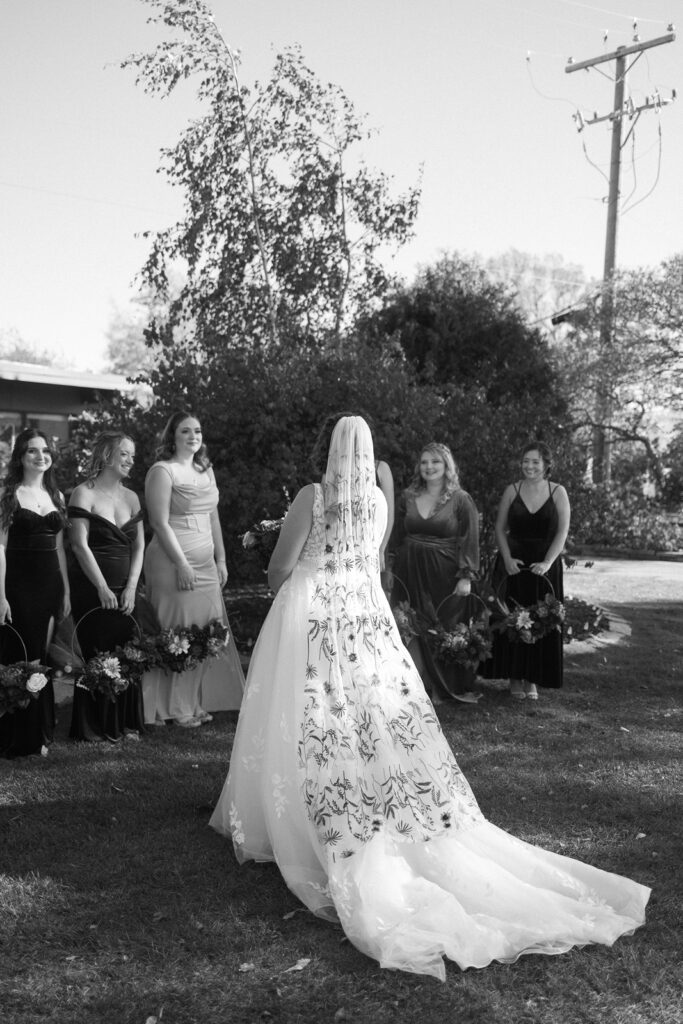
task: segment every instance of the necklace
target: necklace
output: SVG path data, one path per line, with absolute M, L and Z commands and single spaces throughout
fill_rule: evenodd
M 46 512 L 54 510 L 54 505 L 50 496 L 42 487 L 37 488 L 33 488 L 23 483 L 16 489 L 17 497 L 20 490 L 25 502 L 25 507 L 42 515 Z

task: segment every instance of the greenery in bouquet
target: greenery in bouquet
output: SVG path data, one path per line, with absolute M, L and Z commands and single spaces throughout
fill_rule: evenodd
M 220 619 L 214 619 L 204 626 L 193 625 L 186 627 L 167 628 L 161 631 L 156 638 L 155 643 L 158 663 L 163 670 L 169 673 L 178 673 L 195 668 L 208 658 L 216 657 L 229 641 L 229 632 L 227 627 Z
M 123 645 L 116 647 L 114 654 L 118 659 L 121 665 L 123 675 L 131 681 L 139 682 L 145 672 L 161 664 L 161 659 L 157 648 L 156 637 L 143 633 L 139 637 L 130 640 Z
M 444 662 L 461 666 L 465 668 L 475 669 L 479 663 L 492 657 L 492 639 L 491 630 L 486 619 L 480 618 L 459 623 L 448 630 L 441 626 L 431 627 L 426 630 L 427 639 L 436 658 Z
M 418 636 L 420 631 L 418 626 L 416 612 L 410 605 L 408 601 L 401 601 L 391 608 L 403 644 L 407 647 L 414 637 Z
M 32 664 L 25 662 L 18 662 L 8 665 L 0 665 L 0 715 L 13 712 L 19 708 L 26 708 L 32 699 L 36 699 L 48 681 L 48 668 L 39 664 Z
M 492 628 L 507 637 L 509 641 L 534 644 L 555 631 L 562 632 L 565 615 L 564 605 L 551 594 L 547 594 L 535 604 L 528 607 L 516 606 L 513 610 L 509 611 L 493 624 Z
M 113 701 L 124 691 L 128 688 L 130 680 L 120 657 L 111 652 L 99 653 L 88 660 L 75 684 L 78 688 L 87 690 L 93 694 L 98 693 L 103 694 Z

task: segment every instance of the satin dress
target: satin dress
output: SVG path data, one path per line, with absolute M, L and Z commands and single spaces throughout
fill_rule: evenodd
M 533 644 L 512 642 L 499 634 L 495 635 L 491 660 L 482 667 L 483 674 L 490 678 L 524 680 L 545 688 L 561 688 L 563 681 L 563 643 L 560 631 L 555 631 Z M 532 513 L 525 504 L 517 486 L 516 493 L 509 507 L 507 520 L 509 548 L 512 558 L 521 559 L 527 567 L 544 560 L 558 529 L 558 513 L 552 496 L 553 488 L 549 482 L 547 499 L 537 511 Z M 515 604 L 527 608 L 551 593 L 561 602 L 564 598 L 562 557 L 558 557 L 551 565 L 545 577 L 526 572 L 508 576 L 502 558 L 498 554 L 494 567 L 492 580 L 495 591 L 511 609 Z
M 218 489 L 206 475 L 197 486 L 178 482 L 171 463 L 161 462 L 154 464 L 171 476 L 172 488 L 169 523 L 188 562 L 196 574 L 194 590 L 178 590 L 176 568 L 154 536 L 146 551 L 144 565 L 145 591 L 162 628 L 206 624 L 213 619 L 219 619 L 229 626 L 216 568 L 210 518 L 218 503 Z M 155 670 L 144 675 L 142 683 L 145 723 L 195 717 L 203 711 L 231 710 L 239 708 L 244 686 L 244 677 L 234 639 L 230 633 L 229 643 L 219 657 L 207 660 L 195 669 L 170 674 Z
M 322 492 L 317 484 L 311 531 L 294 570 L 278 592 L 254 648 L 227 779 L 209 824 L 232 841 L 238 861 L 275 861 L 290 889 L 315 915 L 340 922 L 351 943 L 385 967 L 445 978 L 444 955 L 463 967 L 482 967 L 494 960 L 512 962 L 524 953 L 557 954 L 590 943 L 611 943 L 641 925 L 650 890 L 639 883 L 521 841 L 486 820 L 444 736 L 415 666 L 404 647 L 380 583 L 379 558 L 345 567 L 328 554 Z M 378 552 L 384 525 L 378 518 L 374 535 Z
M 117 610 L 102 609 L 96 588 L 86 576 L 76 559 L 72 556 L 69 566 L 72 612 L 78 642 L 83 656 L 86 661 L 98 653 L 113 652 L 116 646 L 124 644 L 138 633 L 135 620 Z M 144 731 L 141 687 L 136 681 L 132 683 L 112 701 L 108 696 L 75 687 L 70 732 L 70 739 L 89 741 L 106 739 L 115 743 L 128 732 L 139 733 Z M 120 528 L 106 518 L 77 506 L 70 506 L 67 511 L 70 519 L 85 519 L 89 524 L 88 545 L 111 591 L 119 598 L 128 580 L 133 546 L 143 514 L 139 513 Z
M 393 567 L 394 580 L 391 605 L 407 600 L 418 615 L 422 624 L 440 622 L 445 628 L 451 628 L 459 621 L 477 617 L 481 612 L 482 604 L 473 597 L 451 597 L 459 578 L 474 579 L 479 567 L 478 514 L 474 502 L 466 491 L 458 490 L 428 517 L 422 516 L 417 506 L 415 494 L 411 491 L 404 492 L 404 513 L 401 526 L 403 535 Z M 412 641 L 419 645 L 423 668 L 423 681 L 428 692 L 441 697 L 453 696 L 471 689 L 476 671 L 445 663 L 436 658 L 428 642 L 422 636 Z
M 50 633 L 60 611 L 63 594 L 63 584 L 57 552 L 57 538 L 63 527 L 62 517 L 56 510 L 43 515 L 17 506 L 8 532 L 6 552 L 6 595 L 12 611 L 12 626 L 20 635 L 29 660 L 45 664 Z M 53 740 L 55 725 L 54 685 L 48 675 L 48 683 L 25 709 L 19 709 L 0 718 L 0 755 L 10 758 L 41 753 Z M 11 664 L 25 659 L 24 648 L 12 630 L 2 628 L 0 632 L 0 657 L 3 664 Z

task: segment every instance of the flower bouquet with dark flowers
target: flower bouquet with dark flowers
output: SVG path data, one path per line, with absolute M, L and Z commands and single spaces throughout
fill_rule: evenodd
M 32 699 L 36 699 L 48 681 L 48 668 L 39 664 L 32 664 L 25 661 L 6 665 L 0 665 L 0 716 L 27 707 Z
M 492 628 L 506 637 L 509 641 L 530 644 L 534 644 L 555 631 L 562 632 L 562 627 L 565 617 L 565 610 L 563 604 L 552 594 L 547 594 L 536 603 L 528 607 L 517 606 L 513 609 L 494 621 Z
M 75 684 L 80 689 L 88 690 L 92 694 L 98 693 L 103 694 L 113 701 L 129 686 L 129 677 L 125 671 L 125 666 L 117 655 L 111 652 L 103 652 L 94 656 L 87 661 Z
M 195 625 L 163 629 L 154 640 L 159 665 L 166 673 L 177 673 L 193 669 L 207 659 L 218 656 L 221 650 L 228 644 L 230 634 L 227 626 L 220 619 L 214 619 L 204 626 Z
M 245 550 L 253 551 L 261 558 L 265 570 L 270 559 L 279 535 L 285 516 L 275 519 L 265 519 L 255 524 L 241 536 L 242 545 Z
M 447 629 L 441 625 L 428 627 L 425 632 L 426 638 L 436 658 L 451 665 L 458 665 L 464 668 L 476 669 L 479 663 L 490 658 L 492 654 L 492 640 L 491 629 L 485 617 L 455 624 L 452 628 Z

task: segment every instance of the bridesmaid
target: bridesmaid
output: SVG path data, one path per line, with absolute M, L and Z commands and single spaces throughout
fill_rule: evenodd
M 471 581 L 477 577 L 479 566 L 479 535 L 477 510 L 470 495 L 461 488 L 456 464 L 449 447 L 431 441 L 421 450 L 412 482 L 403 495 L 401 527 L 403 539 L 398 549 L 394 565 L 395 579 L 391 603 L 395 605 L 408 598 L 413 609 L 426 621 L 435 621 L 438 610 L 448 596 L 455 595 L 462 600 L 453 603 L 455 620 L 477 615 L 477 601 L 471 597 Z M 475 704 L 481 695 L 472 690 L 475 671 L 444 663 L 436 658 L 423 636 L 417 636 L 410 643 L 409 650 L 419 670 L 428 693 L 435 703 L 448 697 L 467 704 Z
M 136 494 L 124 485 L 134 465 L 135 443 L 123 432 L 105 431 L 96 438 L 83 483 L 75 488 L 69 501 L 70 539 L 74 558 L 69 568 L 73 611 L 79 645 L 86 661 L 99 652 L 110 651 L 133 637 L 137 631 L 132 616 L 144 552 L 144 538 L 140 503 Z M 123 736 L 137 737 L 144 729 L 141 688 L 134 682 L 113 701 L 107 696 L 75 687 L 70 739 L 119 741 Z
M 146 551 L 144 565 L 146 594 L 163 628 L 206 624 L 214 618 L 228 622 L 221 593 L 228 575 L 218 510 L 218 491 L 198 419 L 188 412 L 178 412 L 171 416 L 162 434 L 157 461 L 148 472 L 145 485 L 146 504 L 154 536 Z M 220 657 L 208 660 L 194 669 L 168 675 L 156 669 L 143 677 L 145 723 L 162 725 L 170 718 L 179 726 L 193 728 L 212 720 L 211 711 L 239 709 L 245 681 L 233 640 L 230 636 L 229 645 Z
M 524 447 L 521 454 L 521 479 L 505 488 L 499 507 L 496 524 L 496 534 L 499 550 L 493 572 L 493 582 L 497 593 L 506 601 L 525 607 L 535 604 L 551 591 L 560 602 L 564 599 L 562 554 L 570 526 L 570 503 L 565 487 L 550 480 L 553 462 L 551 451 L 545 443 L 533 440 Z M 533 644 L 513 643 L 501 635 L 494 640 L 492 661 L 484 665 L 484 674 L 493 678 L 510 679 L 510 695 L 516 700 L 538 700 L 538 686 L 555 689 L 563 684 L 563 642 L 561 632 L 554 632 Z
M 63 543 L 63 530 L 65 519 L 64 501 L 53 477 L 53 455 L 48 438 L 42 431 L 29 427 L 18 434 L 10 459 L 0 498 L 0 624 L 10 623 L 20 636 L 24 647 L 10 628 L 0 630 L 2 647 L 0 658 L 6 664 L 25 660 L 45 663 L 49 644 L 57 619 L 68 615 L 70 610 L 69 587 Z M 53 684 L 50 679 L 36 699 L 32 698 L 27 708 L 19 709 L 0 718 L 0 755 L 8 758 L 37 754 L 46 755 L 54 734 L 55 716 Z

